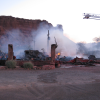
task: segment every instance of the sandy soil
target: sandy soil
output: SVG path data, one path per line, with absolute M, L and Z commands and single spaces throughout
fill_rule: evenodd
M 14 70 L 10 69 L 4 70 L 0 70 L 0 100 L 100 100 L 100 66 L 99 64 L 95 66 L 86 67 L 82 66 L 62 65 L 62 67 L 61 68 L 57 68 L 53 70 L 25 70 L 19 69 Z

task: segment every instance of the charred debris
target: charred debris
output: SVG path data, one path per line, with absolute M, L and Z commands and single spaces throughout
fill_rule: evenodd
M 55 37 L 54 36 L 55 42 L 55 44 L 51 44 L 51 58 L 43 49 L 43 52 L 39 52 L 38 50 L 26 50 L 24 51 L 24 55 L 22 57 L 16 58 L 15 54 L 14 56 L 13 48 L 13 44 L 8 44 L 8 53 L 4 53 L 4 52 L 0 50 L 0 65 L 5 65 L 5 63 L 7 60 L 11 60 L 15 59 L 17 61 L 17 65 L 22 66 L 23 63 L 29 61 L 30 61 L 36 66 L 51 65 L 49 66 L 61 67 L 58 65 L 63 64 L 67 64 L 82 65 L 93 65 L 95 63 L 100 63 L 100 58 L 96 58 L 95 55 L 91 55 L 87 58 L 89 59 L 80 58 L 76 57 L 76 58 L 69 57 L 63 56 L 65 57 L 60 57 L 60 53 L 57 53 L 59 54 L 55 57 L 56 54 L 55 51 L 58 46 L 57 42 Z M 47 41 L 48 39 L 47 44 L 47 50 L 49 51 L 48 49 L 50 37 L 49 36 L 49 32 L 48 30 Z
M 38 60 L 44 61 L 48 58 L 49 59 L 51 58 L 44 52 L 40 52 L 37 50 L 26 50 L 24 51 L 25 53 L 25 57 L 22 59 L 27 60 L 37 60 L 40 61 Z
M 56 66 L 54 67 L 58 67 L 59 64 L 67 64 L 82 65 L 91 65 L 91 66 L 95 63 L 100 63 L 100 58 L 96 58 L 95 55 L 91 55 L 87 58 L 89 59 L 80 58 L 76 57 L 77 58 L 67 57 L 69 56 L 59 57 L 59 55 L 58 55 L 55 57 L 54 55 L 53 60 L 54 61 Z M 25 55 L 24 56 L 17 59 L 16 58 L 16 55 L 15 57 L 13 52 L 12 56 L 13 54 L 13 59 L 16 59 L 16 60 L 21 61 L 35 61 L 33 62 L 37 61 L 38 64 L 40 61 L 44 62 L 44 66 L 46 61 L 50 61 L 51 63 L 52 57 L 50 57 L 45 53 L 47 52 L 40 52 L 37 50 L 25 50 L 24 53 Z M 4 52 L 0 50 L 0 65 L 4 65 L 6 60 L 8 60 L 9 53 L 8 55 L 8 53 L 4 53 Z

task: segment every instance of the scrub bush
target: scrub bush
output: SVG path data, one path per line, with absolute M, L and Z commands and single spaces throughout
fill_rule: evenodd
M 33 63 L 29 62 L 25 62 L 23 65 L 23 69 L 24 68 L 28 69 L 26 68 L 33 69 L 33 65 L 34 67 Z
M 5 62 L 5 64 L 7 67 L 8 68 L 13 68 L 11 69 L 16 68 L 16 61 L 14 60 L 9 60 Z

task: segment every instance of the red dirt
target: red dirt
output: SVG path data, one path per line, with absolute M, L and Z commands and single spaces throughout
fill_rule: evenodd
M 0 100 L 39 100 L 100 100 L 100 95 L 99 97 L 100 91 L 100 67 L 99 65 L 87 67 L 81 66 L 83 67 L 78 66 L 74 66 L 68 65 L 66 68 L 66 66 L 64 67 L 58 68 L 51 70 L 24 70 L 26 69 L 20 70 L 15 70 L 10 69 L 4 70 L 0 70 Z M 69 66 L 69 69 L 68 67 Z

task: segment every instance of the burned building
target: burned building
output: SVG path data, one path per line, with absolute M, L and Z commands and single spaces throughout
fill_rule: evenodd
M 55 67 L 55 62 L 52 61 L 55 61 L 55 50 L 57 47 L 57 45 L 56 44 L 52 44 L 51 47 L 51 57 L 49 57 L 45 54 L 41 52 L 40 52 L 37 50 L 26 50 L 24 51 L 25 55 L 25 59 L 23 61 L 19 60 L 17 60 L 17 64 L 18 66 L 22 66 L 24 62 L 27 62 L 27 60 L 31 61 L 34 65 L 39 67 L 39 65 L 41 69 L 54 69 Z
M 24 63 L 29 61 L 30 62 L 34 64 L 34 66 L 37 66 L 41 69 L 54 69 L 55 67 L 55 49 L 57 48 L 57 44 L 52 44 L 51 47 L 51 57 L 50 57 L 44 52 L 40 52 L 37 50 L 25 50 L 24 52 L 25 56 L 24 54 L 23 59 L 22 58 L 18 59 L 15 59 L 17 64 L 17 66 L 23 66 Z M 8 44 L 8 55 L 7 53 L 8 56 L 6 60 L 5 60 L 3 64 L 1 64 L 3 62 L 0 60 L 1 61 L 0 64 L 0 65 L 5 65 L 5 62 L 8 60 L 14 60 L 14 59 L 13 44 Z

